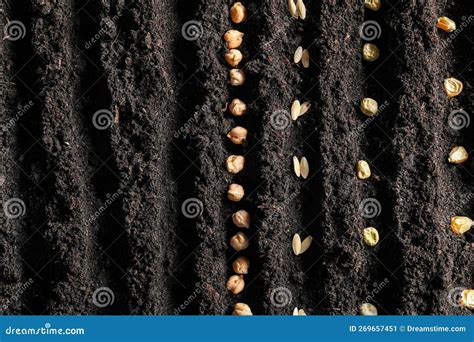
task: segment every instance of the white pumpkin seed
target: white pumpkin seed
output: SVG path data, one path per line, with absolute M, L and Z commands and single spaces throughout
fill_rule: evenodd
M 302 59 L 301 59 L 303 67 L 306 68 L 308 68 L 310 63 L 310 58 L 309 53 L 307 49 L 304 49 L 302 52 Z
M 298 118 L 301 108 L 300 102 L 297 100 L 296 100 L 292 103 L 291 110 L 291 116 L 293 121 L 294 121 Z
M 301 104 L 299 116 L 301 116 L 305 114 L 310 108 L 311 107 L 311 103 L 308 101 L 305 102 Z
M 294 63 L 296 64 L 300 62 L 302 58 L 303 54 L 303 48 L 300 46 L 295 50 L 294 55 Z
M 296 6 L 298 11 L 299 17 L 304 20 L 306 17 L 306 8 L 302 0 L 297 0 Z
M 300 163 L 300 168 L 301 176 L 305 179 L 308 177 L 309 173 L 309 165 L 307 159 L 304 157 L 302 157 Z
M 301 239 L 298 233 L 293 236 L 292 243 L 292 248 L 295 255 L 299 255 L 301 251 Z
M 294 0 L 288 0 L 288 6 L 291 17 L 297 17 L 298 13 L 296 4 L 295 4 Z
M 297 177 L 299 178 L 301 174 L 300 167 L 300 163 L 297 157 L 295 155 L 293 158 L 293 165 L 294 171 Z
M 303 254 L 310 246 L 312 242 L 312 238 L 313 237 L 309 236 L 308 237 L 304 239 L 301 245 L 301 249 L 300 254 Z

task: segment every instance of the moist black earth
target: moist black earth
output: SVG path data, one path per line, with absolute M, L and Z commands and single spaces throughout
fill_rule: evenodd
M 3 0 L 0 17 L 2 21 L 0 118 L 2 211 L 0 215 L 0 309 L 3 314 L 230 314 L 236 302 L 248 303 L 254 314 L 290 315 L 296 306 L 308 314 L 355 315 L 363 302 L 373 303 L 382 315 L 404 314 L 468 315 L 473 313 L 457 303 L 460 290 L 474 287 L 472 231 L 456 237 L 448 226 L 453 215 L 474 217 L 474 162 L 472 157 L 460 166 L 446 162 L 451 147 L 462 146 L 473 153 L 474 73 L 474 3 L 470 0 L 383 1 L 380 11 L 367 10 L 360 1 L 306 0 L 307 19 L 290 18 L 286 1 L 242 1 L 250 13 L 243 24 L 233 24 L 228 13 L 233 0 L 140 0 L 126 1 L 98 0 Z M 241 87 L 230 87 L 223 34 L 231 28 L 245 33 L 241 49 L 246 80 Z M 236 254 L 228 241 L 238 230 L 231 221 L 232 212 L 244 208 L 250 213 L 249 248 Z M 242 254 L 251 260 L 244 291 L 234 296 L 225 287 L 232 272 L 232 261 Z M 290 248 L 293 234 L 314 237 L 310 250 L 296 257 Z M 234 176 L 225 170 L 225 159 L 232 153 L 246 156 L 244 171 Z M 311 173 L 307 179 L 296 178 L 292 170 L 292 156 L 308 158 Z M 464 89 L 459 97 L 447 98 L 442 81 L 450 76 L 463 81 Z M 250 131 L 245 145 L 232 145 L 225 136 L 237 124 Z M 374 118 L 361 115 L 358 102 L 365 97 L 377 99 L 380 111 Z M 374 226 L 380 233 L 380 243 L 371 249 L 361 243 L 361 229 Z M 312 108 L 295 122 L 288 117 L 292 101 L 309 101 Z M 361 59 L 362 46 L 369 40 L 380 48 L 380 58 L 373 63 Z M 241 202 L 230 202 L 225 195 L 230 183 L 240 183 L 247 193 Z M 300 45 L 308 49 L 311 60 L 309 69 L 293 63 L 293 52 Z M 368 160 L 373 175 L 363 182 L 355 177 L 354 166 L 358 160 Z M 459 27 L 453 34 L 436 29 L 435 22 L 439 16 L 451 17 Z M 226 106 L 236 97 L 247 103 L 247 113 L 239 118 L 231 115 Z M 376 27 L 375 37 L 360 33 L 364 24 Z M 364 203 L 370 203 L 376 214 L 360 211 Z

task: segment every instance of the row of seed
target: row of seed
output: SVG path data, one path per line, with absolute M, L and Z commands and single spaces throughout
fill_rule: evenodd
M 360 103 L 360 110 L 362 114 L 371 117 L 378 114 L 378 104 L 376 100 L 367 97 L 362 99 Z M 362 59 L 367 62 L 373 62 L 379 59 L 380 53 L 379 48 L 374 44 L 368 43 L 364 43 L 362 50 Z M 362 242 L 366 245 L 372 247 L 376 245 L 379 241 L 379 233 L 377 229 L 373 227 L 367 227 L 362 230 Z M 370 178 L 371 174 L 371 170 L 367 161 L 363 160 L 356 161 L 355 172 L 357 179 L 362 180 Z M 362 303 L 359 308 L 359 314 L 364 315 L 372 316 L 378 314 L 377 309 L 372 303 Z M 378 11 L 381 6 L 380 0 L 364 0 L 364 6 L 368 9 L 374 11 Z
M 451 218 L 450 227 L 454 234 L 460 236 L 470 230 L 474 225 L 474 221 L 468 217 L 464 216 L 455 216 Z M 448 162 L 455 164 L 461 164 L 468 160 L 469 154 L 463 146 L 456 146 L 451 149 L 448 158 Z M 454 78 L 449 78 L 444 81 L 444 88 L 448 97 L 453 97 L 457 96 L 462 92 L 463 88 L 462 82 Z M 461 294 L 460 299 L 460 304 L 472 310 L 474 309 L 474 289 L 464 289 Z M 439 17 L 435 26 L 449 33 L 456 31 L 456 25 L 454 21 L 446 17 Z
M 229 71 L 229 81 L 232 86 L 240 86 L 244 84 L 245 80 L 245 74 L 243 70 L 237 68 L 243 57 L 242 52 L 238 49 L 242 44 L 244 34 L 237 30 L 229 30 L 223 35 L 228 49 L 224 57 L 227 63 L 234 68 Z M 231 293 L 236 294 L 242 292 L 245 286 L 244 275 L 248 274 L 249 266 L 249 259 L 244 256 L 239 256 L 232 262 L 232 269 L 236 274 L 231 276 L 228 280 L 226 286 Z M 243 170 L 245 163 L 245 157 L 241 155 L 230 155 L 226 160 L 226 168 L 229 173 L 236 174 Z M 236 24 L 242 23 L 247 17 L 247 10 L 241 2 L 235 2 L 230 9 L 230 14 L 232 22 Z M 249 244 L 249 240 L 246 234 L 242 232 L 239 232 L 230 238 L 230 244 L 233 249 L 238 252 L 242 251 L 248 248 Z M 236 125 L 227 135 L 231 142 L 237 145 L 243 145 L 247 138 L 247 129 Z M 245 210 L 239 210 L 232 215 L 232 220 L 236 227 L 247 230 L 250 226 L 250 214 Z M 228 187 L 227 197 L 230 201 L 235 202 L 241 201 L 245 194 L 244 188 L 239 184 L 233 183 Z M 239 99 L 233 99 L 228 107 L 231 114 L 237 117 L 245 114 L 247 107 L 245 103 Z M 232 315 L 252 315 L 250 307 L 244 303 L 236 303 Z
M 309 248 L 313 240 L 311 236 L 308 236 L 302 240 L 300 234 L 295 233 L 291 241 L 291 246 L 293 253 L 297 256 L 306 252 Z M 293 156 L 293 170 L 296 176 L 299 178 L 307 179 L 310 170 L 307 158 L 304 156 L 300 158 Z M 302 116 L 308 112 L 311 107 L 311 103 L 308 101 L 302 103 L 296 99 L 291 103 L 290 112 L 291 120 L 295 122 Z M 288 0 L 288 7 L 291 17 L 294 18 L 305 19 L 307 14 L 305 5 L 302 0 L 297 0 L 296 4 L 293 0 Z M 298 46 L 293 55 L 293 62 L 297 65 L 301 64 L 306 70 L 310 65 L 310 56 L 309 51 L 301 46 Z M 292 314 L 295 316 L 306 316 L 304 309 L 299 309 L 295 307 Z

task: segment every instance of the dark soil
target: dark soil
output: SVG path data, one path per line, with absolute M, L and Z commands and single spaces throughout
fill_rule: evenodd
M 365 10 L 359 1 L 307 0 L 307 20 L 290 19 L 285 1 L 243 1 L 250 14 L 244 24 L 234 25 L 229 18 L 230 0 L 167 0 L 103 1 L 3 0 L 2 29 L 9 19 L 23 22 L 26 37 L 15 41 L 1 40 L 0 142 L 2 203 L 17 197 L 25 203 L 26 212 L 17 220 L 0 214 L 0 308 L 3 314 L 230 314 L 235 302 L 246 302 L 255 314 L 290 314 L 295 306 L 311 314 L 355 314 L 363 301 L 375 304 L 381 314 L 473 314 L 452 301 L 453 288 L 474 288 L 472 231 L 456 238 L 448 228 L 451 215 L 474 216 L 474 160 L 453 167 L 446 160 L 451 146 L 460 145 L 474 153 L 474 125 L 454 131 L 447 122 L 450 112 L 460 109 L 474 114 L 474 3 L 470 0 L 383 1 L 383 8 L 376 12 Z M 245 32 L 242 64 L 248 78 L 242 87 L 230 87 L 222 37 L 230 27 Z M 379 22 L 381 59 L 372 63 L 362 61 L 359 28 L 367 19 Z M 250 248 L 237 254 L 229 245 L 229 238 L 237 232 L 230 215 L 242 207 L 251 213 Z M 231 264 L 237 255 L 247 255 L 251 264 L 244 292 L 233 296 L 225 287 L 227 278 L 233 274 Z M 275 113 L 287 112 L 294 99 L 313 103 L 309 112 L 281 130 L 275 124 Z M 357 109 L 361 97 L 375 97 L 384 109 L 371 121 Z M 245 170 L 236 176 L 225 172 L 224 161 L 229 154 L 246 154 Z M 443 79 L 452 76 L 464 81 L 464 92 L 457 98 L 447 98 L 442 89 Z M 303 255 L 295 257 L 290 249 L 293 234 L 313 237 L 313 246 Z M 293 176 L 291 160 L 293 156 L 307 156 L 311 171 L 306 181 Z M 382 242 L 370 249 L 361 244 L 360 231 L 367 226 L 378 227 Z M 231 145 L 225 135 L 236 124 L 249 129 L 249 140 L 242 146 Z M 308 48 L 312 59 L 309 70 L 293 64 L 293 52 L 299 44 Z M 379 201 L 381 213 L 370 219 L 360 215 L 359 204 L 368 197 Z M 354 164 L 361 159 L 369 160 L 374 175 L 366 182 L 355 179 Z M 450 35 L 434 27 L 435 18 L 444 15 L 455 19 L 460 30 Z M 182 202 L 195 197 L 203 203 L 200 215 L 189 219 L 182 214 Z M 240 203 L 232 203 L 225 196 L 231 182 L 243 184 L 247 194 Z M 248 104 L 248 113 L 236 119 L 225 107 L 236 96 Z M 105 307 L 97 305 L 94 294 L 101 286 L 111 289 L 115 299 Z M 110 111 L 111 127 L 102 130 L 95 127 L 92 116 L 100 110 Z M 198 22 L 198 39 L 185 39 L 182 28 L 192 20 Z

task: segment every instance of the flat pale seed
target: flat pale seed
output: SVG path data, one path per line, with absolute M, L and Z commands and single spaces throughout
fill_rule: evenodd
M 304 20 L 306 17 L 306 8 L 302 0 L 297 0 L 296 6 L 298 11 L 299 17 Z
M 297 307 L 295 307 L 293 311 L 293 316 L 298 316 L 298 314 L 299 312 Z
M 298 311 L 298 315 L 301 316 L 306 316 L 306 314 L 304 310 L 303 309 L 299 309 Z
M 296 5 L 294 1 L 295 0 L 288 0 L 288 6 L 291 17 L 297 17 L 298 13 Z
M 292 243 L 292 248 L 295 255 L 299 255 L 301 252 L 301 239 L 298 233 L 293 236 Z
M 309 165 L 307 159 L 304 157 L 302 157 L 300 162 L 300 166 L 301 176 L 305 179 L 308 177 L 309 173 Z
M 310 63 L 310 59 L 308 50 L 306 49 L 305 48 L 302 52 L 302 59 L 301 59 L 303 67 L 306 68 L 308 68 Z
M 297 100 L 296 100 L 292 103 L 291 110 L 291 116 L 293 121 L 294 121 L 298 118 L 301 108 L 300 102 Z
M 299 116 L 301 116 L 305 114 L 310 108 L 311 107 L 311 103 L 308 101 L 305 102 L 301 104 Z
M 296 64 L 300 62 L 302 58 L 303 54 L 303 49 L 300 45 L 295 51 L 294 56 L 294 63 Z
M 300 163 L 297 157 L 295 155 L 293 158 L 293 165 L 294 171 L 297 177 L 299 178 L 301 174 L 300 167 Z
M 312 241 L 312 237 L 311 236 L 307 236 L 309 237 L 305 238 L 301 244 L 301 247 L 300 254 L 303 254 L 310 246 Z

